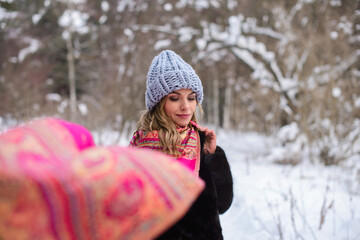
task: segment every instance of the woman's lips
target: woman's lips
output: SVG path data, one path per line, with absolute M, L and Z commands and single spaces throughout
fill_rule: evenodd
M 190 117 L 190 114 L 178 114 L 177 116 L 181 118 L 186 119 Z

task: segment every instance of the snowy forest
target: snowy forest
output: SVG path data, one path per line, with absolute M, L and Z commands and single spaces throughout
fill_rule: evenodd
M 326 165 L 338 164 L 359 152 L 359 147 L 360 121 L 360 60 L 360 4 L 358 0 L 256 0 L 252 1 L 240 0 L 175 0 L 171 1 L 115 0 L 57 0 L 0 0 L 0 117 L 3 124 L 13 121 L 17 122 L 44 115 L 58 116 L 79 122 L 92 129 L 108 126 L 119 132 L 132 132 L 139 112 L 144 109 L 145 78 L 151 61 L 162 49 L 171 49 L 177 52 L 195 68 L 203 83 L 205 94 L 203 122 L 221 128 L 272 134 L 284 126 L 292 126 L 298 129 L 298 135 L 293 137 L 314 147 L 311 157 L 312 162 L 322 162 Z M 295 165 L 299 159 L 286 159 Z
M 172 49 L 193 66 L 202 81 L 205 95 L 203 104 L 204 114 L 201 123 L 220 130 L 219 141 L 233 136 L 232 144 L 241 145 L 241 140 L 247 140 L 232 133 L 255 133 L 276 138 L 279 152 L 274 148 L 261 155 L 267 161 L 283 166 L 295 166 L 304 163 L 329 169 L 334 166 L 346 169 L 348 193 L 360 200 L 360 0 L 169 0 L 0 0 L 0 129 L 37 117 L 46 116 L 55 116 L 81 123 L 99 135 L 100 142 L 112 144 L 118 142 L 122 134 L 129 136 L 134 130 L 140 111 L 146 107 L 144 98 L 146 75 L 152 60 L 161 50 Z M 285 234 L 281 221 L 275 217 L 277 236 L 270 229 L 264 236 L 250 239 L 356 239 L 360 234 L 350 230 L 346 238 L 323 238 L 312 230 L 304 238 L 294 222 L 291 237 Z M 120 134 L 110 140 L 100 140 L 104 128 Z M 359 216 L 352 214 L 351 229 L 359 229 Z M 323 203 L 320 214 L 325 222 L 326 211 L 334 206 Z M 248 150 L 237 145 L 239 152 L 233 151 L 234 155 Z M 259 154 L 264 147 L 260 146 L 250 154 Z M 248 167 L 248 154 L 241 167 Z M 338 228 L 331 226 L 328 233 Z M 307 229 L 309 224 L 302 217 Z M 235 222 L 225 219 L 224 223 Z M 238 164 L 233 161 L 233 169 Z M 293 192 L 285 192 L 291 197 Z M 319 232 L 324 222 L 320 222 Z M 254 148 L 257 143 L 248 145 Z

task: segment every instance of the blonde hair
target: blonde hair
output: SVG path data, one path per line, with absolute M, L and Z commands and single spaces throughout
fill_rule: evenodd
M 166 97 L 163 97 L 159 102 L 151 111 L 147 110 L 143 111 L 139 120 L 137 124 L 137 129 L 146 132 L 150 132 L 156 130 L 158 131 L 159 141 L 160 141 L 160 145 L 165 153 L 176 156 L 176 157 L 180 155 L 180 153 L 178 150 L 178 144 L 180 143 L 181 139 L 180 135 L 175 124 L 172 119 L 169 118 L 165 113 L 164 108 Z M 191 121 L 198 123 L 194 111 Z M 200 104 L 196 103 L 198 104 L 201 115 L 202 115 L 203 111 Z

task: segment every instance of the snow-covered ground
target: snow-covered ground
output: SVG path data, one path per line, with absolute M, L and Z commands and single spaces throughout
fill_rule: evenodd
M 244 134 L 220 131 L 218 135 L 218 144 L 224 148 L 230 162 L 234 180 L 234 190 L 235 194 L 232 207 L 221 218 L 225 240 L 234 240 L 239 239 L 243 240 L 292 239 L 322 239 L 327 240 L 354 239 L 360 239 L 360 196 L 359 191 L 354 191 L 354 186 L 359 186 L 352 179 L 351 172 L 337 167 L 316 166 L 312 164 L 306 163 L 295 166 L 275 164 L 265 160 L 274 150 L 279 148 L 277 140 L 252 133 Z

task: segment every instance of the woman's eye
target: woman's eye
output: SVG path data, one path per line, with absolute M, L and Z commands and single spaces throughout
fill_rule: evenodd
M 177 101 L 178 99 L 179 98 L 172 97 L 168 98 L 172 101 Z
M 194 101 L 196 99 L 193 97 L 187 99 L 190 101 Z

